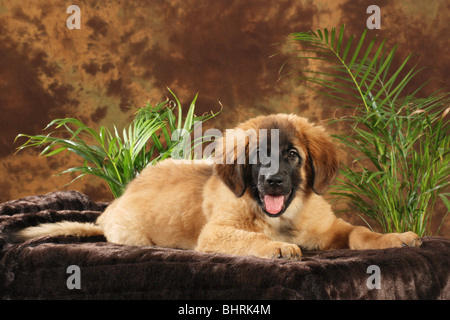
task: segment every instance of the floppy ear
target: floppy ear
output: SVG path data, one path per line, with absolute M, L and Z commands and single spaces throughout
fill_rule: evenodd
M 308 155 L 309 160 L 306 166 L 309 171 L 309 184 L 314 192 L 319 195 L 323 195 L 327 190 L 337 175 L 339 167 L 339 163 L 336 148 L 322 127 L 313 127 L 304 133 L 306 134 Z
M 247 133 L 242 130 L 227 130 L 225 136 L 220 139 L 216 140 L 215 155 L 215 164 L 214 169 L 215 173 L 230 189 L 237 197 L 241 197 L 246 192 L 247 184 L 249 165 L 249 146 L 250 140 L 254 141 L 255 135 L 250 138 L 253 132 Z
M 227 164 L 215 164 L 214 170 L 216 174 L 227 186 L 237 197 L 241 197 L 244 193 L 247 187 L 245 169 L 243 164 Z

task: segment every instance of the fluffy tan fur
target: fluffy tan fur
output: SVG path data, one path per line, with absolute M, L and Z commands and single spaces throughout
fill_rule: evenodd
M 109 242 L 130 245 L 152 245 L 240 255 L 254 255 L 260 257 L 298 259 L 301 255 L 301 248 L 322 250 L 342 248 L 361 249 L 377 249 L 390 247 L 419 246 L 421 242 L 418 236 L 413 232 L 385 234 L 375 233 L 362 226 L 354 226 L 334 216 L 330 205 L 321 197 L 337 174 L 338 164 L 335 148 L 322 127 L 313 125 L 303 118 L 293 115 L 278 114 L 254 118 L 237 127 L 244 130 L 276 127 L 287 132 L 302 157 L 312 161 L 305 161 L 299 171 L 303 179 L 294 199 L 284 214 L 277 218 L 268 217 L 254 199 L 242 179 L 242 168 L 232 164 L 187 164 L 168 159 L 154 166 L 147 167 L 127 188 L 124 194 L 113 202 L 98 219 L 95 225 L 69 222 L 57 224 L 47 224 L 22 230 L 18 234 L 20 238 L 26 239 L 44 235 L 97 235 L 103 233 Z M 236 149 L 234 157 L 238 156 Z
M 55 236 L 70 236 L 83 237 L 90 236 L 103 235 L 103 231 L 101 227 L 93 223 L 85 223 L 65 221 L 64 222 L 40 224 L 40 225 L 34 227 L 30 227 L 22 230 L 16 235 L 16 239 L 21 240 L 29 239 L 48 235 Z

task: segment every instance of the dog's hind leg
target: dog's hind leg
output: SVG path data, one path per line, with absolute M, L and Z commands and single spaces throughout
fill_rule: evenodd
M 142 228 L 142 224 L 140 224 L 138 219 L 131 215 L 125 210 L 115 203 L 114 203 L 108 207 L 102 215 L 98 218 L 96 223 L 102 227 L 105 236 L 108 242 L 119 244 L 141 246 L 149 246 L 154 245 L 149 236 Z

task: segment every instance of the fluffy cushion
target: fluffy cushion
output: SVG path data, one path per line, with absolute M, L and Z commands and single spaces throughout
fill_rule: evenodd
M 302 261 L 262 259 L 250 256 L 241 257 L 221 254 L 205 254 L 192 251 L 155 247 L 141 247 L 118 245 L 105 242 L 104 237 L 79 238 L 71 237 L 47 237 L 31 240 L 24 243 L 13 243 L 8 236 L 13 230 L 46 222 L 55 222 L 65 220 L 88 222 L 94 221 L 106 207 L 108 203 L 95 203 L 85 195 L 75 191 L 50 193 L 42 196 L 33 196 L 7 202 L 0 205 L 0 299 L 222 299 L 450 299 L 450 277 L 448 266 L 450 259 L 450 240 L 439 237 L 425 237 L 421 248 L 398 248 L 360 251 L 344 250 L 316 252 L 305 252 Z M 380 273 L 379 281 L 380 289 L 372 288 L 374 275 L 370 266 L 378 266 Z M 72 288 L 75 280 L 81 289 Z M 80 267 L 75 271 L 69 267 L 73 265 Z

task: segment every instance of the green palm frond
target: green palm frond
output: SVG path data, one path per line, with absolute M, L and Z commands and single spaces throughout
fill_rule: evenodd
M 30 147 L 44 148 L 39 155 L 47 157 L 56 155 L 64 151 L 72 152 L 82 158 L 83 165 L 65 170 L 60 174 L 73 173 L 79 174 L 72 182 L 88 174 L 93 175 L 106 181 L 109 186 L 114 197 L 119 197 L 123 192 L 127 184 L 139 174 L 147 165 L 151 165 L 171 156 L 172 151 L 180 142 L 184 144 L 185 140 L 172 141 L 172 133 L 179 129 L 184 129 L 187 135 L 191 132 L 196 121 L 205 121 L 215 116 L 220 112 L 195 116 L 195 103 L 197 99 L 197 94 L 191 103 L 183 122 L 182 106 L 175 94 L 169 89 L 175 100 L 174 105 L 168 100 L 153 106 L 149 103 L 144 107 L 137 110 L 131 123 L 124 128 L 120 134 L 115 125 L 112 132 L 107 128 L 102 126 L 96 131 L 79 120 L 74 118 L 56 119 L 50 122 L 44 130 L 52 128 L 57 129 L 45 135 L 35 135 L 19 134 L 16 139 L 23 137 L 29 139 L 18 147 L 17 151 Z
M 353 106 L 362 104 L 368 110 L 382 109 L 388 105 L 392 105 L 401 94 L 412 78 L 420 71 L 414 66 L 408 70 L 406 67 L 412 55 L 407 56 L 399 67 L 393 69 L 392 64 L 397 46 L 389 50 L 384 39 L 380 42 L 376 37 L 370 40 L 367 39 L 367 28 L 356 42 L 356 36 L 350 37 L 346 42 L 344 38 L 344 24 L 338 31 L 333 27 L 330 33 L 327 29 L 321 30 L 295 33 L 291 35 L 290 39 L 301 47 L 291 52 L 294 56 L 285 62 L 280 71 L 280 78 L 292 77 L 306 82 L 308 87 L 323 95 Z M 293 63 L 299 60 L 320 61 L 320 70 L 304 69 L 292 68 Z M 420 88 L 411 94 L 416 93 Z
M 332 122 L 347 121 L 350 125 L 352 135 L 335 135 L 336 139 L 348 148 L 353 159 L 352 166 L 343 165 L 332 193 L 348 200 L 349 209 L 360 216 L 371 227 L 369 220 L 375 221 L 384 232 L 395 232 L 414 231 L 420 235 L 431 234 L 431 219 L 437 199 L 448 208 L 443 221 L 450 210 L 447 190 L 450 186 L 450 120 L 445 116 L 449 113 L 450 93 L 438 92 L 424 98 L 418 98 L 417 94 L 427 82 L 410 92 L 405 90 L 419 71 L 416 65 L 408 67 L 412 55 L 407 56 L 401 63 L 393 63 L 397 45 L 389 50 L 386 40 L 368 39 L 366 29 L 358 39 L 354 36 L 344 40 L 344 25 L 338 31 L 334 27 L 331 32 L 326 29 L 292 34 L 291 39 L 299 48 L 290 52 L 294 56 L 285 62 L 280 71 L 280 78 L 293 78 L 315 91 L 338 102 L 340 107 L 354 108 L 352 115 Z M 300 61 L 300 67 L 295 64 Z

